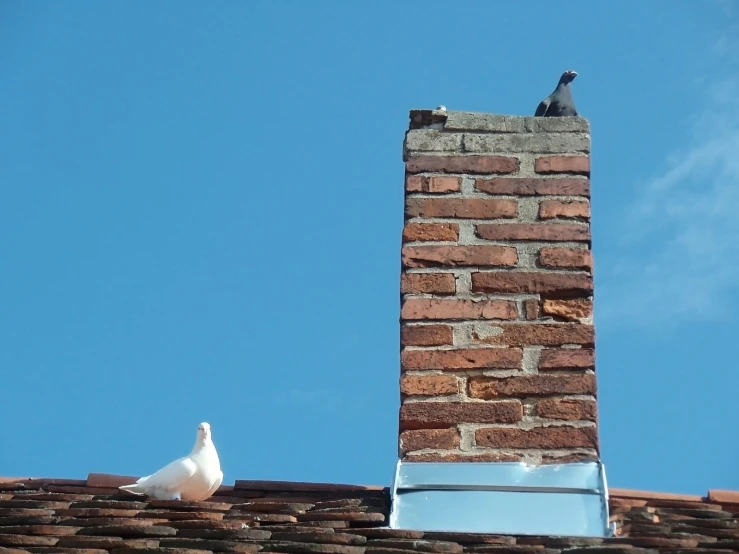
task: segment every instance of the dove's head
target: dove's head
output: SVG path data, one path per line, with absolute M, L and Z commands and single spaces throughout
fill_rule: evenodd
M 198 440 L 202 442 L 211 439 L 211 430 L 210 426 L 207 422 L 203 422 L 198 425 L 197 436 Z
M 562 75 L 560 79 L 560 83 L 564 84 L 568 84 L 572 82 L 577 76 L 578 75 L 576 71 L 572 70 L 566 70 Z

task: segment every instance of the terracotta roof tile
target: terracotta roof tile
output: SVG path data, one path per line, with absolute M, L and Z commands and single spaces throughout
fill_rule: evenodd
M 633 490 L 627 489 L 609 489 L 609 494 L 615 497 L 637 499 L 660 500 L 673 500 L 695 502 L 701 502 L 703 498 L 696 495 L 688 495 L 669 493 Z
M 713 489 L 708 491 L 708 499 L 713 502 L 734 504 L 739 505 L 739 491 L 733 491 L 719 490 Z
M 320 483 L 296 483 L 265 481 L 237 481 L 234 486 L 222 486 L 214 497 L 204 502 L 156 501 L 120 492 L 116 486 L 133 482 L 136 478 L 92 473 L 87 480 L 12 478 L 0 478 L 0 554 L 41 554 L 45 553 L 106 554 L 147 553 L 192 554 L 221 552 L 323 554 L 563 554 L 718 554 L 739 551 L 739 492 L 711 490 L 706 497 L 616 489 L 610 489 L 611 520 L 617 527 L 617 537 L 608 539 L 571 537 L 514 536 L 393 530 L 386 527 L 389 510 L 388 488 Z

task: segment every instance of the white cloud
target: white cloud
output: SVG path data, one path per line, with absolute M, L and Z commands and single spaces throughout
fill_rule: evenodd
M 598 271 L 604 277 L 598 288 L 596 300 L 599 319 L 612 323 L 662 325 L 676 324 L 686 319 L 712 319 L 720 316 L 731 306 L 729 293 L 739 289 L 739 104 L 739 77 L 726 77 L 703 81 L 706 92 L 702 111 L 692 115 L 692 137 L 687 147 L 667 157 L 667 169 L 640 187 L 626 217 L 628 233 L 624 238 L 624 256 Z M 719 42 L 720 49 L 729 48 L 727 39 Z

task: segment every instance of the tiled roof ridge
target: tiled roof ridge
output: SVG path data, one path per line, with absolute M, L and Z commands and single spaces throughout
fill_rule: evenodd
M 235 490 L 256 490 L 322 492 L 359 491 L 381 491 L 388 490 L 388 486 L 364 485 L 334 483 L 268 480 L 236 480 L 234 485 L 222 485 L 214 496 L 224 493 L 231 493 Z M 718 489 L 709 489 L 705 496 L 677 493 L 618 488 L 609 488 L 610 498 L 654 500 L 669 500 L 689 502 L 713 502 L 739 505 L 739 491 Z M 0 476 L 0 483 L 32 483 L 65 486 L 112 489 L 117 490 L 119 486 L 134 483 L 140 477 L 101 473 L 89 473 L 86 479 L 49 478 L 45 477 L 8 477 Z
M 328 492 L 353 491 L 386 491 L 389 487 L 381 486 L 330 483 L 268 480 L 236 480 L 234 485 L 222 485 L 214 496 L 224 493 L 231 493 L 235 490 L 254 490 Z M 114 474 L 98 473 L 89 473 L 86 479 L 77 479 L 34 477 L 6 477 L 0 476 L 0 485 L 4 483 L 28 483 L 90 488 L 118 490 L 119 486 L 134 483 L 139 477 Z
M 441 532 L 388 529 L 390 500 L 388 487 L 319 483 L 241 480 L 220 488 L 214 496 L 203 502 L 158 501 L 120 491 L 117 486 L 135 481 L 137 477 L 92 473 L 85 479 L 23 478 L 0 477 L 0 554 L 210 554 L 218 552 L 328 554 L 720 554 L 739 551 L 739 491 L 711 490 L 704 496 L 615 489 L 610 489 L 610 519 L 618 536 L 609 538 L 534 536 Z

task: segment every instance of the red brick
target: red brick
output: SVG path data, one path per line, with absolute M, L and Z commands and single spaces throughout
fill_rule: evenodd
M 578 321 L 582 318 L 589 317 L 592 313 L 592 301 L 583 299 L 563 300 L 556 300 L 546 299 L 542 305 L 542 312 L 546 315 L 554 316 L 569 321 Z
M 475 185 L 476 189 L 482 192 L 495 195 L 511 195 L 524 196 L 545 195 L 590 196 L 590 181 L 586 178 L 520 178 L 504 177 L 506 178 L 477 179 Z
M 571 463 L 594 462 L 598 462 L 598 457 L 596 456 L 584 454 L 566 454 L 568 455 L 554 456 L 546 455 L 542 456 L 542 464 L 558 464 Z M 623 554 L 627 554 L 628 550 L 624 550 Z
M 575 219 L 590 219 L 590 203 L 586 201 L 560 200 L 544 200 L 540 203 L 538 219 L 554 219 L 558 218 Z
M 595 365 L 595 359 L 594 350 L 590 349 L 543 349 L 537 369 L 546 371 L 551 370 L 593 369 Z
M 427 453 L 409 453 L 403 457 L 403 461 L 418 462 L 518 462 L 523 459 L 523 455 L 496 453 L 468 454 L 452 452 L 435 453 L 431 452 Z M 489 542 L 488 536 L 484 542 Z
M 524 316 L 527 320 L 535 320 L 539 318 L 540 307 L 539 306 L 539 299 L 528 299 L 523 302 Z
M 421 375 L 410 373 L 406 373 L 401 377 L 400 384 L 402 394 L 410 396 L 432 396 L 453 395 L 459 393 L 459 380 L 456 376 L 450 375 Z
M 545 248 L 540 249 L 539 256 L 539 263 L 542 267 L 557 268 L 566 268 L 592 270 L 592 254 L 590 250 L 582 249 L 554 248 Z
M 516 401 L 501 401 L 497 402 L 406 402 L 401 406 L 400 415 L 400 430 L 446 428 L 462 423 L 515 423 L 521 420 L 523 413 L 521 402 Z
M 401 313 L 401 320 L 454 320 L 491 319 L 512 320 L 517 318 L 517 308 L 515 302 L 506 300 L 487 300 L 408 298 L 403 302 Z
M 477 348 L 475 349 L 440 350 L 404 350 L 401 354 L 401 367 L 405 370 L 436 370 L 455 371 L 471 369 L 520 369 L 522 361 L 522 350 L 515 348 Z
M 512 346 L 539 345 L 550 346 L 568 344 L 593 345 L 595 340 L 594 326 L 590 325 L 575 323 L 549 324 L 515 323 L 500 323 L 492 325 L 503 330 L 498 335 L 480 335 L 473 330 L 472 336 L 473 340 L 479 343 Z
M 535 169 L 536 173 L 544 174 L 561 173 L 590 174 L 590 160 L 588 156 L 548 156 L 536 159 L 535 164 Z
M 421 198 L 411 197 L 406 200 L 406 218 L 423 217 L 437 217 L 479 219 L 515 218 L 518 214 L 518 205 L 516 200 L 508 199 L 460 198 Z
M 401 278 L 401 290 L 402 294 L 454 294 L 456 291 L 456 280 L 454 275 L 450 273 L 404 273 Z
M 556 241 L 590 241 L 592 237 L 588 225 L 566 224 L 524 223 L 501 223 L 499 224 L 477 224 L 476 233 L 478 237 L 485 240 Z
M 520 397 L 574 394 L 595 394 L 595 377 L 590 374 L 574 374 L 558 375 L 530 375 L 504 378 L 484 377 L 470 377 L 468 384 L 468 392 L 470 397 L 484 399 L 496 399 L 500 397 Z
M 451 267 L 471 266 L 482 267 L 514 267 L 517 262 L 517 252 L 515 247 L 505 246 L 406 246 L 402 248 L 402 262 L 404 266 L 413 268 L 424 267 L 436 267 L 440 266 Z
M 453 449 L 459 447 L 460 441 L 459 432 L 455 429 L 428 429 L 410 430 L 401 432 L 399 439 L 401 453 L 425 449 Z
M 537 416 L 544 418 L 564 420 L 583 420 L 596 421 L 597 413 L 596 404 L 594 400 L 547 399 L 538 402 L 536 406 L 536 412 Z
M 409 175 L 406 179 L 406 191 L 410 192 L 429 193 L 436 193 L 440 194 L 458 192 L 461 190 L 461 177 L 437 176 L 429 176 Z
M 598 448 L 597 432 L 596 427 L 582 427 L 551 426 L 547 427 L 538 427 L 528 430 L 513 428 L 486 428 L 478 429 L 475 433 L 475 440 L 477 445 L 502 449 L 509 448 L 530 448 L 549 449 L 572 448 Z
M 453 344 L 453 335 L 452 328 L 447 325 L 404 325 L 401 330 L 401 344 L 405 346 L 430 346 L 449 345 Z
M 521 164 L 516 157 L 496 156 L 469 155 L 467 156 L 415 156 L 408 159 L 406 163 L 406 171 L 410 173 L 431 172 L 456 173 L 487 173 L 508 174 L 517 172 Z
M 406 223 L 404 228 L 402 237 L 404 242 L 425 241 L 449 241 L 456 242 L 459 238 L 459 225 L 450 223 Z
M 591 295 L 593 290 L 592 276 L 580 274 L 528 272 L 474 272 L 471 277 L 472 291 L 479 293 L 521 293 L 570 294 Z

